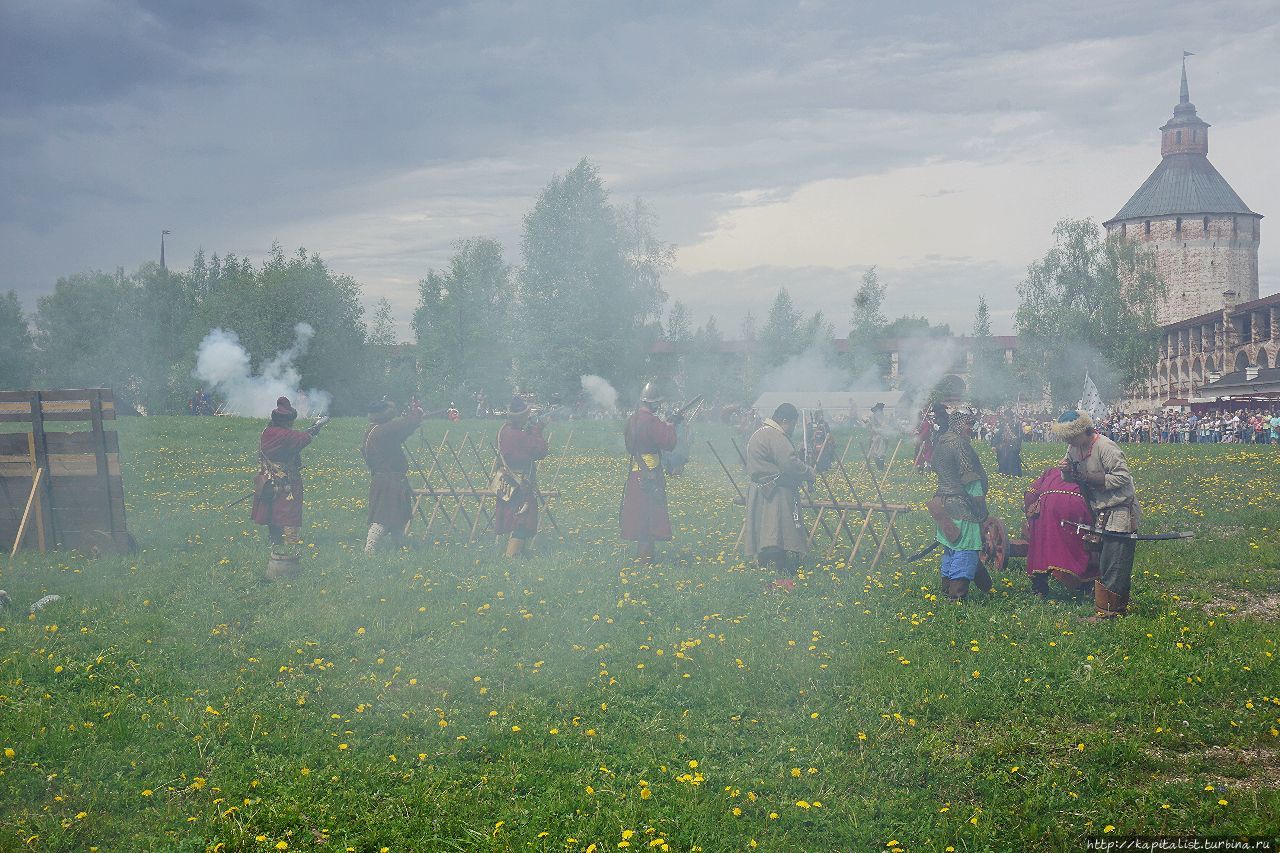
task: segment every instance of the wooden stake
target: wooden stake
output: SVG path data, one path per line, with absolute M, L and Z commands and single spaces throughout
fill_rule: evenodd
M 38 468 L 34 476 L 31 488 L 10 555 L 10 560 L 14 558 L 20 547 L 33 504 L 36 499 L 44 468 Z
M 36 499 L 35 508 L 35 520 L 39 553 L 44 554 L 46 550 L 45 528 L 43 516 L 43 500 Z M 39 470 L 36 459 L 34 433 L 27 432 L 30 463 L 33 479 Z

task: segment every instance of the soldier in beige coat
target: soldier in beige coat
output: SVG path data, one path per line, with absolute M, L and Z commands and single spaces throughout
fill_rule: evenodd
M 1134 484 L 1122 450 L 1110 439 L 1096 432 L 1088 412 L 1071 410 L 1063 413 L 1053 425 L 1054 433 L 1068 444 L 1068 451 L 1062 462 L 1063 479 L 1079 485 L 1094 514 L 1096 529 L 1121 533 L 1137 533 L 1139 513 Z M 1095 582 L 1095 620 L 1113 618 L 1127 613 L 1136 543 L 1131 539 L 1102 537 L 1099 566 L 1100 576 Z
M 777 576 L 772 588 L 790 591 L 793 587 L 800 556 L 808 552 L 808 543 L 799 508 L 799 488 L 815 479 L 815 470 L 803 461 L 789 438 L 800 418 L 797 410 L 791 403 L 782 403 L 750 438 L 746 452 L 746 469 L 750 481 L 747 498 L 747 517 L 742 549 L 744 556 L 756 558 L 762 567 L 771 567 Z

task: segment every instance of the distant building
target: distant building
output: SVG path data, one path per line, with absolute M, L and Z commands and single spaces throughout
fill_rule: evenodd
M 1161 129 L 1161 162 L 1118 213 L 1104 224 L 1109 234 L 1140 242 L 1152 252 L 1157 269 L 1167 285 L 1168 297 L 1156 310 L 1162 334 L 1158 360 L 1144 386 L 1135 389 L 1130 403 L 1149 408 L 1169 402 L 1213 399 L 1217 392 L 1236 394 L 1259 377 L 1259 371 L 1280 366 L 1280 294 L 1259 299 L 1258 250 L 1262 215 L 1252 211 L 1208 160 L 1208 123 L 1202 120 L 1191 103 L 1184 58 L 1179 99 L 1171 119 Z

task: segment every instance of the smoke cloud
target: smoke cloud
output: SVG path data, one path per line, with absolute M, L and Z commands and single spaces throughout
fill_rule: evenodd
M 822 336 L 813 340 L 803 352 L 790 358 L 764 375 L 759 383 L 761 392 L 778 391 L 784 392 L 793 391 L 833 392 L 852 390 L 847 373 L 834 363 L 830 343 Z
M 316 389 L 302 390 L 295 361 L 304 354 L 315 332 L 308 323 L 298 323 L 294 328 L 295 338 L 292 345 L 263 364 L 259 376 L 252 373 L 250 356 L 234 331 L 215 328 L 202 340 L 197 352 L 197 361 L 193 376 L 198 379 L 216 396 L 222 398 L 229 413 L 249 417 L 267 417 L 274 408 L 278 397 L 287 396 L 299 412 L 309 417 L 327 414 L 331 401 L 329 393 Z
M 617 414 L 618 392 L 608 381 L 598 375 L 582 375 L 580 378 L 582 389 L 589 396 L 592 406 L 611 415 Z
M 931 395 L 944 377 L 958 370 L 963 370 L 963 352 L 958 342 L 950 338 L 916 336 L 900 340 L 899 345 L 901 378 L 900 383 L 904 395 L 898 406 L 898 416 L 903 419 L 912 419 L 929 404 Z

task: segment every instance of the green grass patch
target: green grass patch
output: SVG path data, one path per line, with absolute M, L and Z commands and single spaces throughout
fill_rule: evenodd
M 362 423 L 340 419 L 305 452 L 307 493 L 303 574 L 291 583 L 264 583 L 266 548 L 244 505 L 220 509 L 250 488 L 260 424 L 223 418 L 124 418 L 120 428 L 129 523 L 143 550 L 130 558 L 24 553 L 0 577 L 15 603 L 0 620 L 0 849 L 71 850 L 741 850 L 989 850 L 1074 848 L 1089 834 L 1277 834 L 1280 677 L 1276 668 L 1280 467 L 1274 447 L 1130 446 L 1146 530 L 1196 529 L 1194 542 L 1139 546 L 1132 616 L 1109 625 L 1082 623 L 1092 607 L 1066 596 L 1040 604 L 1019 569 L 997 578 L 998 593 L 958 606 L 939 601 L 936 560 L 906 565 L 893 550 L 874 572 L 820 552 L 791 596 L 762 595 L 763 575 L 732 553 L 742 513 L 704 444 L 670 491 L 677 536 L 659 566 L 632 567 L 615 521 L 625 462 L 616 425 L 579 423 L 556 484 L 565 494 L 555 507 L 566 540 L 542 542 L 533 560 L 505 562 L 491 544 L 440 543 L 366 559 L 362 552 L 367 477 L 357 451 Z M 898 462 L 885 497 L 920 504 L 933 485 Z M 1015 523 L 1029 479 L 993 479 L 993 503 Z M 906 548 L 923 546 L 932 530 L 920 511 L 901 525 Z M 1061 445 L 1027 445 L 1027 471 L 1037 473 L 1061 455 Z M 48 592 L 64 600 L 28 619 L 26 605 Z M 450 429 L 491 438 L 497 423 L 465 422 Z M 563 461 L 555 456 L 542 466 L 544 486 Z M 429 423 L 423 437 L 438 442 L 446 425 Z M 724 455 L 729 434 L 706 429 Z

